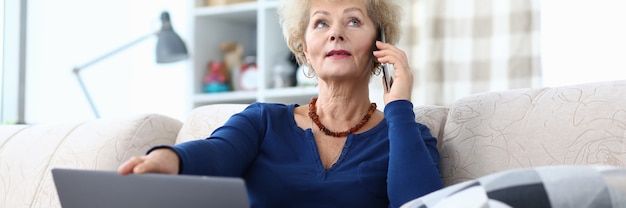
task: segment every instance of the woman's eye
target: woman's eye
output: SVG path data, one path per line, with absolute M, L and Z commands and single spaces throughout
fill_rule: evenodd
M 318 28 L 329 26 L 328 25 L 326 21 L 318 21 L 315 23 L 315 27 Z
M 360 20 L 357 18 L 351 18 L 349 21 L 349 25 L 354 26 L 359 26 L 360 24 Z

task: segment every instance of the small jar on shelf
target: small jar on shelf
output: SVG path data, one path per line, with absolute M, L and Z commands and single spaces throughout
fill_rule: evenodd
M 256 62 L 256 57 L 254 56 L 248 56 L 244 58 L 244 62 L 241 66 L 238 75 L 237 83 L 239 90 L 246 91 L 253 91 L 257 89 L 258 74 L 258 70 Z

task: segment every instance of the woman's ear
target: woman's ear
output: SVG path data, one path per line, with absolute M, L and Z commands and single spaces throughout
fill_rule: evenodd
M 307 58 L 308 58 L 308 50 L 306 44 L 302 44 L 302 51 Z
M 303 44 L 302 47 L 302 51 L 305 57 L 307 62 L 306 64 L 310 64 L 309 54 L 307 48 L 305 44 Z

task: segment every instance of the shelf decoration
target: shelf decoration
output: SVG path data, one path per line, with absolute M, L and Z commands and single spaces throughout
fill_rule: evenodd
M 256 62 L 256 57 L 254 56 L 247 56 L 244 60 L 244 64 L 240 67 L 239 76 L 239 81 L 238 81 L 240 89 L 246 91 L 256 90 L 257 88 L 258 72 Z
M 190 42 L 195 61 L 191 61 L 192 77 L 197 83 L 193 83 L 192 94 L 194 107 L 210 104 L 229 103 L 246 103 L 261 102 L 294 103 L 304 104 L 309 102 L 310 98 L 317 96 L 317 88 L 312 84 L 307 84 L 306 80 L 315 83 L 316 78 L 308 78 L 302 79 L 304 83 L 297 82 L 296 76 L 304 73 L 294 73 L 298 68 L 298 64 L 294 60 L 288 60 L 290 51 L 283 37 L 277 11 L 280 5 L 279 0 L 193 0 L 196 8 L 189 14 L 192 27 Z M 212 61 L 220 61 L 228 70 L 230 92 L 210 93 L 205 91 L 203 81 L 210 68 L 207 64 Z M 208 86 L 208 90 L 216 91 L 216 89 Z
M 214 61 L 209 63 L 207 68 L 207 73 L 204 79 L 204 92 L 210 93 L 230 91 L 228 73 L 226 67 L 224 63 L 219 61 Z
M 244 50 L 242 45 L 236 42 L 224 42 L 219 46 L 224 55 L 224 60 L 226 67 L 229 72 L 231 76 L 231 83 L 230 83 L 232 91 L 237 91 L 242 90 L 239 83 L 239 77 L 240 67 L 242 66 Z
M 278 56 L 275 64 L 272 69 L 272 86 L 270 86 L 274 88 L 278 88 L 291 87 L 296 86 L 296 78 L 295 74 L 298 67 L 294 54 L 289 51 L 288 56 Z

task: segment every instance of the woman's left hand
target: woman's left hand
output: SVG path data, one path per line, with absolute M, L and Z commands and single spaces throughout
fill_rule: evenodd
M 393 83 L 389 90 L 384 92 L 384 98 L 385 104 L 397 100 L 411 100 L 412 91 L 413 85 L 413 75 L 408 63 L 408 59 L 405 52 L 394 46 L 390 44 L 381 42 L 382 41 L 376 41 L 376 46 L 379 50 L 373 52 L 373 55 L 377 58 L 378 62 L 392 64 L 395 68 L 394 72 Z M 383 87 L 384 85 L 384 77 L 383 79 Z

